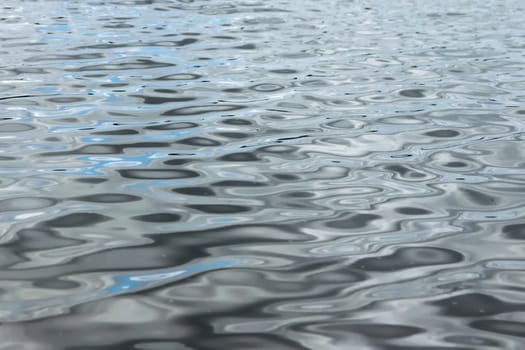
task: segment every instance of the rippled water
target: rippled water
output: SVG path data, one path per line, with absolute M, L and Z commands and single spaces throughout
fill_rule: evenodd
M 520 0 L 401 0 L 284 0 L 280 1 L 166 0 L 35 1 L 3 0 L 0 6 L 0 216 L 0 350 L 95 349 L 185 350 L 194 349 L 311 349 L 416 350 L 524 349 L 525 341 L 525 3 Z

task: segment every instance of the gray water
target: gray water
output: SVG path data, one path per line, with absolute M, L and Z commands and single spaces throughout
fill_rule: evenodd
M 520 0 L 400 0 L 287 0 L 277 1 L 169 0 L 43 1 L 3 0 L 0 6 L 0 350 L 108 349 L 171 350 L 207 349 L 522 350 L 525 346 L 525 4 Z

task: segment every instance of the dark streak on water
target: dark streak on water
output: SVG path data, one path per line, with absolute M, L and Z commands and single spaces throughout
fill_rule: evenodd
M 525 3 L 520 0 L 401 0 L 242 1 L 204 0 L 114 0 L 110 1 L 4 0 L 0 5 L 0 218 L 0 350 L 108 349 L 173 350 L 203 349 L 518 350 L 525 349 Z

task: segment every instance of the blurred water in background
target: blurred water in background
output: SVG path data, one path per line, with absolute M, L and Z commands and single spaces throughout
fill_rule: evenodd
M 525 346 L 525 4 L 522 0 L 452 1 L 320 0 L 244 1 L 238 0 L 44 1 L 3 0 L 0 6 L 0 350 L 95 349 L 184 350 L 199 349 L 522 350 Z

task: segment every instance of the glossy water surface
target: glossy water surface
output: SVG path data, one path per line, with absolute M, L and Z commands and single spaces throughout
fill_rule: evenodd
M 0 10 L 0 350 L 120 349 L 159 350 L 315 349 L 412 350 L 523 350 L 525 342 L 525 5 L 522 0 L 362 0 L 148 0 L 1 1 Z

